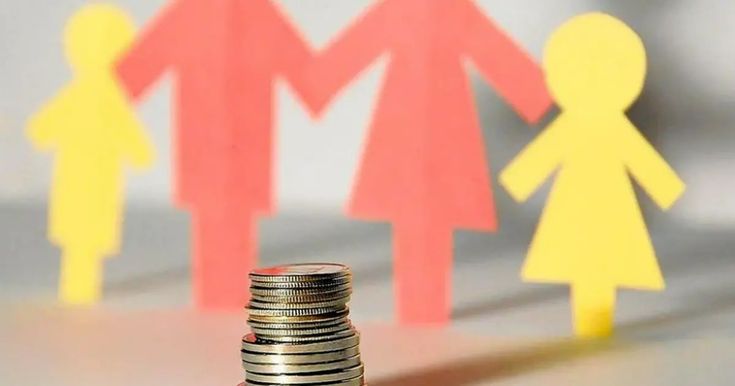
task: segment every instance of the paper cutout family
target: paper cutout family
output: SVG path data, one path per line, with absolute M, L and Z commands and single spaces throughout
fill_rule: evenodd
M 600 337 L 611 333 L 616 286 L 660 290 L 664 283 L 628 176 L 629 172 L 664 210 L 683 192 L 684 184 L 627 119 L 624 112 L 641 91 L 645 74 L 645 52 L 640 38 L 621 21 L 596 12 L 572 18 L 551 35 L 544 55 L 544 70 L 470 0 L 382 0 L 375 4 L 320 51 L 313 51 L 272 0 L 180 0 L 172 2 L 134 39 L 133 27 L 124 12 L 107 4 L 87 5 L 74 15 L 67 26 L 65 46 L 75 79 L 29 122 L 29 135 L 36 145 L 57 151 L 49 217 L 49 239 L 63 250 L 59 297 L 66 303 L 93 303 L 100 297 L 101 259 L 119 250 L 124 162 L 139 168 L 150 164 L 154 152 L 128 101 L 138 101 L 167 72 L 174 74 L 174 161 L 175 203 L 192 214 L 193 281 L 196 305 L 204 309 L 242 307 L 248 297 L 247 272 L 257 264 L 257 217 L 272 213 L 273 84 L 277 77 L 284 76 L 309 110 L 317 117 L 349 82 L 383 53 L 390 59 L 348 209 L 353 218 L 391 222 L 393 226 L 397 313 L 402 324 L 447 323 L 450 318 L 453 229 L 497 230 L 497 223 L 482 137 L 463 60 L 469 60 L 508 103 L 529 123 L 536 123 L 553 103 L 546 86 L 562 112 L 501 174 L 500 182 L 516 200 L 523 201 L 558 168 L 558 173 L 522 274 L 526 280 L 571 283 L 577 334 Z

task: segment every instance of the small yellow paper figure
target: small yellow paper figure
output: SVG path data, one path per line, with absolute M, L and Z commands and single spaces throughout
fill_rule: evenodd
M 624 23 L 607 14 L 591 13 L 572 18 L 553 33 L 545 48 L 544 63 L 548 86 L 561 111 L 559 117 L 547 128 L 501 173 L 500 182 L 518 202 L 525 201 L 554 171 L 558 172 L 523 268 L 522 277 L 527 281 L 570 283 L 576 334 L 581 337 L 604 337 L 612 334 L 616 287 L 655 290 L 663 289 L 664 283 L 649 235 L 637 201 L 629 175 L 633 177 L 661 209 L 668 209 L 684 191 L 684 184 L 670 167 L 627 118 L 625 112 L 640 94 L 644 82 L 646 67 L 645 50 L 641 39 Z
M 37 148 L 56 151 L 49 212 L 49 240 L 63 250 L 59 289 L 59 297 L 64 303 L 79 304 L 92 304 L 100 298 L 102 274 L 102 258 L 119 250 L 124 177 L 123 163 L 128 162 L 139 168 L 150 166 L 153 158 L 153 148 L 116 82 L 113 71 L 114 61 L 134 39 L 135 28 L 125 13 L 111 5 L 95 4 L 85 6 L 68 21 L 65 33 L 65 49 L 67 58 L 74 70 L 74 79 L 55 98 L 30 120 L 28 135 Z

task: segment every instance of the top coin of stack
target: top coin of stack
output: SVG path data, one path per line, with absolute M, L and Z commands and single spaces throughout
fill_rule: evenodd
M 348 304 L 352 290 L 352 274 L 347 266 L 336 264 L 296 264 L 255 270 L 250 273 L 252 298 L 248 306 L 249 314 L 248 324 L 253 332 L 244 337 L 242 343 L 242 354 L 243 366 L 246 371 L 246 385 L 317 385 L 364 386 L 363 367 L 359 351 L 359 335 L 350 322 Z

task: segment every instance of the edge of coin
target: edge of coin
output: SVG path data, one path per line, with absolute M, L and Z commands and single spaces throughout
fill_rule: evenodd
M 345 349 L 318 353 L 286 354 L 276 354 L 258 353 L 241 350 L 241 357 L 242 361 L 246 361 L 251 363 L 266 364 L 276 364 L 280 363 L 289 364 L 307 364 L 325 362 L 336 361 L 347 357 L 351 357 L 356 355 L 360 355 L 360 347 L 357 345 Z
M 339 339 L 321 342 L 298 344 L 271 343 L 259 341 L 256 336 L 252 333 L 245 335 L 242 339 L 242 350 L 259 353 L 286 354 L 320 353 L 341 350 L 358 345 L 360 340 L 360 335 L 358 331 L 353 330 L 353 334 Z

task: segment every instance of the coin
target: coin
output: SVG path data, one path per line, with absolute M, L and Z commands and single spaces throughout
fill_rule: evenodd
M 341 278 L 322 280 L 307 281 L 275 282 L 259 282 L 253 281 L 253 288 L 291 289 L 307 288 L 330 287 L 339 285 L 343 285 L 351 283 L 351 276 L 346 276 Z
M 251 333 L 242 338 L 242 349 L 246 351 L 261 353 L 291 354 L 318 353 L 336 351 L 356 346 L 359 342 L 359 333 L 355 332 L 350 335 L 329 341 L 299 344 L 284 344 L 265 342 L 257 339 L 255 335 Z
M 250 382 L 254 382 L 272 384 L 315 384 L 350 380 L 362 376 L 364 373 L 363 364 L 340 371 L 321 373 L 290 375 L 284 374 L 263 374 L 250 372 L 246 372 L 246 380 Z
M 291 329 L 283 329 L 263 328 L 250 326 L 253 333 L 260 338 L 266 339 L 266 340 L 273 336 L 307 336 L 324 335 L 346 330 L 352 328 L 350 321 L 334 325 L 322 327 L 303 328 Z
M 361 376 L 356 378 L 348 380 L 335 382 L 331 382 L 326 386 L 368 386 L 368 383 L 363 383 L 364 381 L 363 377 Z M 277 385 L 250 382 L 246 381 L 238 386 L 279 386 Z M 319 384 L 314 384 L 317 385 Z
M 345 323 L 349 323 L 350 319 L 345 316 L 334 319 L 318 320 L 314 322 L 290 323 L 281 323 L 265 322 L 249 319 L 247 324 L 252 328 L 258 328 L 272 330 L 296 330 L 316 328 L 326 328 Z
M 351 293 L 351 282 L 347 282 L 343 284 L 322 287 L 308 288 L 273 288 L 251 287 L 250 292 L 254 297 L 279 298 L 287 298 L 309 296 L 328 296 L 333 293 L 347 292 Z
M 351 328 L 344 330 L 335 332 L 330 334 L 312 335 L 273 335 L 269 336 L 263 335 L 257 335 L 259 340 L 271 342 L 284 343 L 298 343 L 300 344 L 310 342 L 319 342 L 337 339 L 354 335 L 356 331 Z
M 348 298 L 349 299 L 352 294 L 351 288 L 346 290 L 323 293 L 301 295 L 297 294 L 286 294 L 263 296 L 265 295 L 252 295 L 250 300 L 267 303 L 315 303 L 328 301 L 332 301 L 344 298 Z
M 360 351 L 358 345 L 341 350 L 319 353 L 291 354 L 270 354 L 258 353 L 247 351 L 242 351 L 241 356 L 242 360 L 250 363 L 267 364 L 308 364 L 335 361 L 359 355 Z
M 342 310 L 328 314 L 316 315 L 292 316 L 257 315 L 250 313 L 248 321 L 264 322 L 269 323 L 301 323 L 326 322 L 341 318 L 347 316 L 349 312 L 348 307 Z
M 342 360 L 327 362 L 308 364 L 258 364 L 247 362 L 243 362 L 243 368 L 247 371 L 262 374 L 304 374 L 318 372 L 323 372 L 347 369 L 357 366 L 361 364 L 360 356 L 356 355 Z
M 318 309 L 331 308 L 343 306 L 350 301 L 350 297 L 348 296 L 332 300 L 309 303 L 283 302 L 263 302 L 255 300 L 251 300 L 248 306 L 249 309 L 255 308 L 256 309 L 266 309 L 277 310 Z
M 314 281 L 339 278 L 351 275 L 350 269 L 346 265 L 331 263 L 307 263 L 305 264 L 298 264 L 284 265 L 253 270 L 249 275 L 252 280 L 258 282 L 291 282 L 296 281 L 300 282 L 309 281 Z
M 309 295 L 296 295 L 266 296 L 262 296 L 253 294 L 251 300 L 264 303 L 284 303 L 295 304 L 314 303 L 332 301 L 345 298 L 349 299 L 353 291 L 346 290 L 348 291 L 342 291 L 323 294 Z
M 317 308 L 295 309 L 282 309 L 262 308 L 249 306 L 248 308 L 249 316 L 291 317 L 314 316 L 337 313 L 346 310 L 346 306 L 342 303 Z

